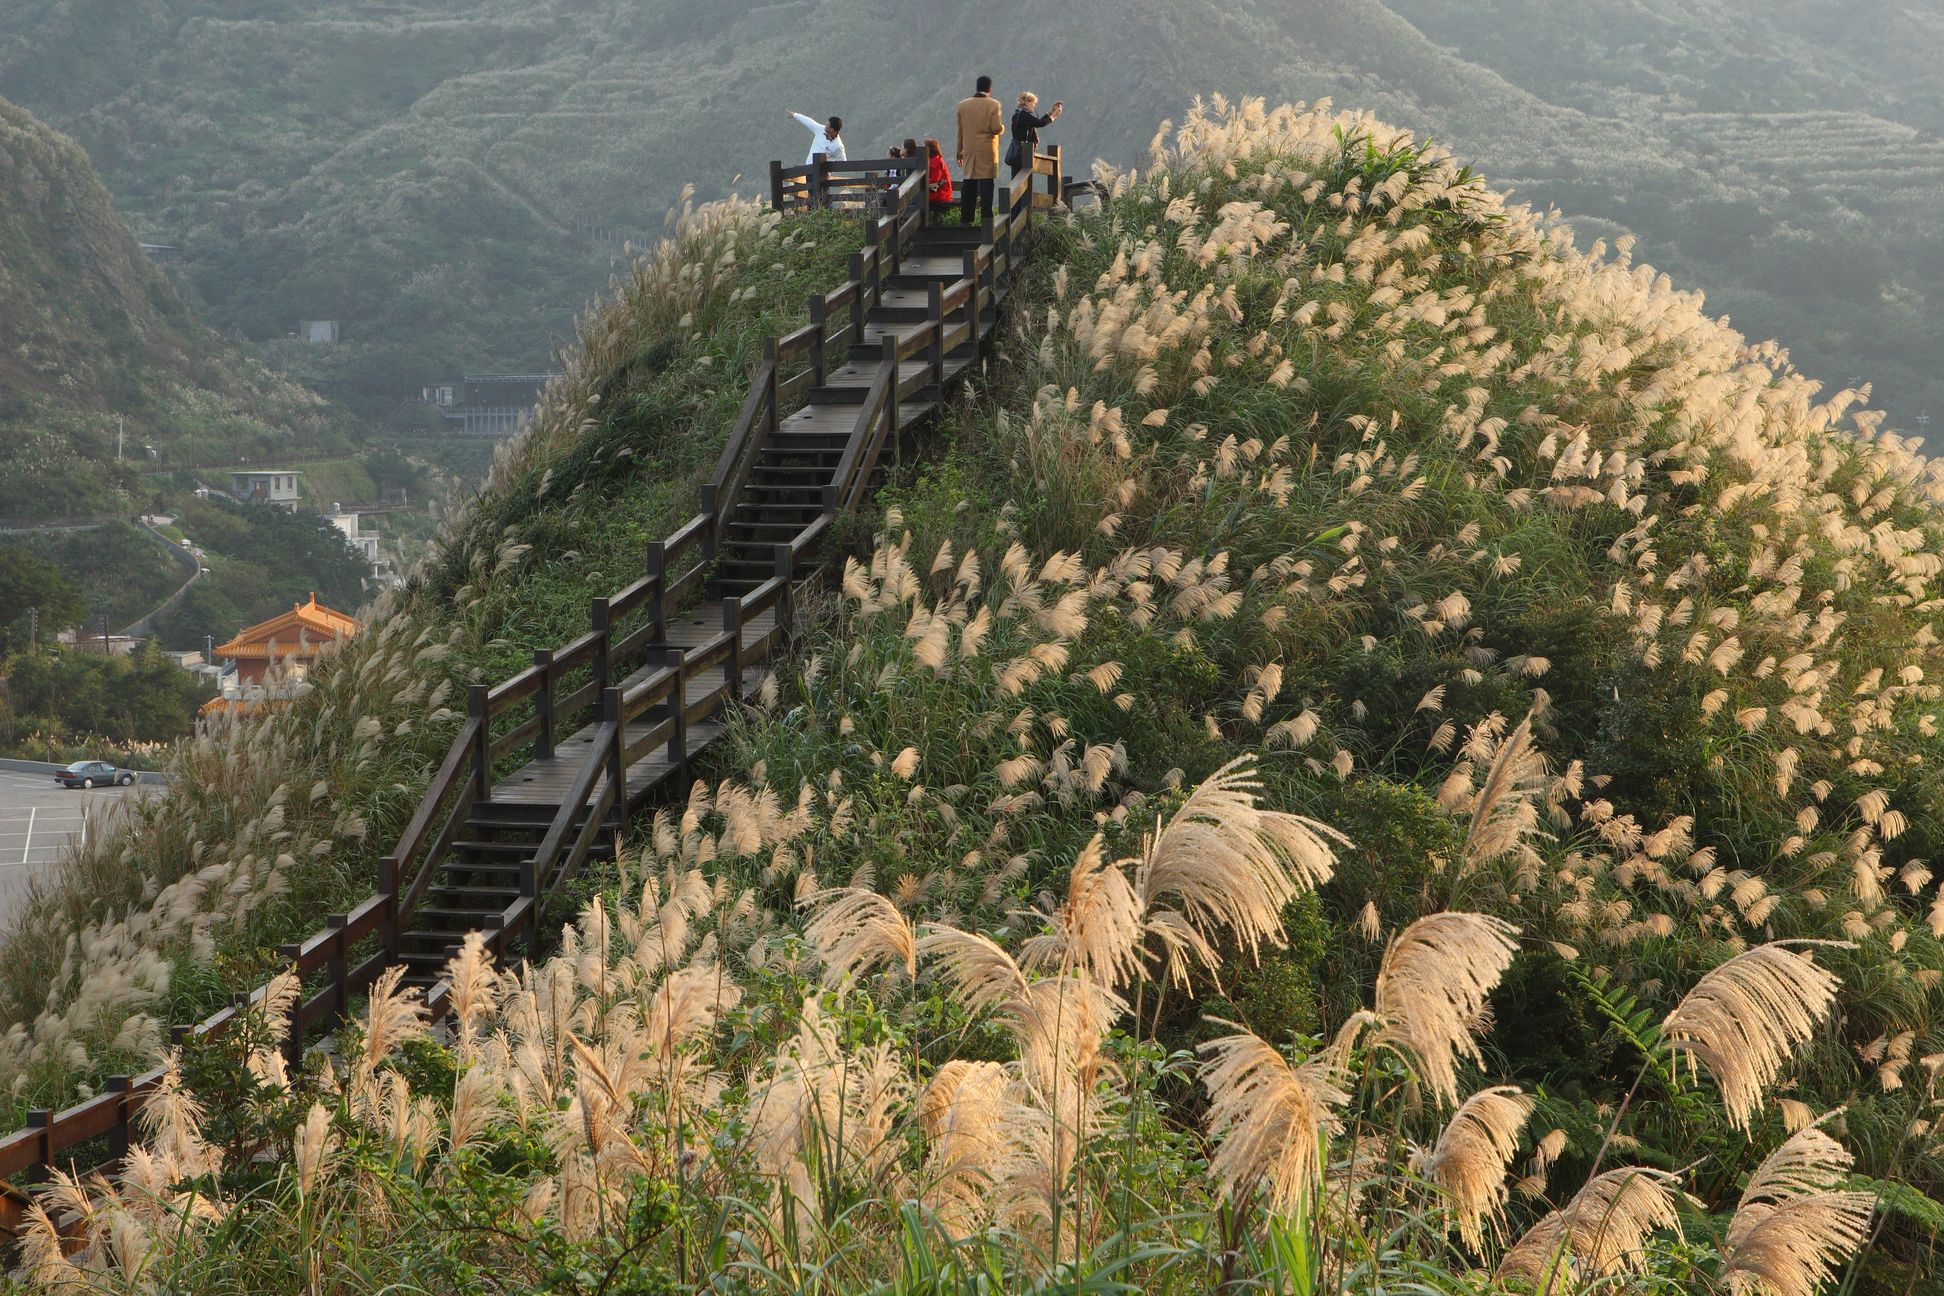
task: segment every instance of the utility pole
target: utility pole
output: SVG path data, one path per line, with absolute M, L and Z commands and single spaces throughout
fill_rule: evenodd
M 108 619 L 107 611 L 102 611 L 101 620 L 102 655 L 106 658 L 111 655 L 111 650 Z
M 117 415 L 117 463 L 123 459 L 124 417 Z
M 39 608 L 35 606 L 29 608 L 30 640 L 30 654 L 37 646 L 37 635 Z

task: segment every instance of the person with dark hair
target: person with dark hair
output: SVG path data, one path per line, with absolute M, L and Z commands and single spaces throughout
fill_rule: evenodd
M 927 138 L 924 142 L 924 154 L 927 164 L 927 181 L 931 201 L 934 206 L 948 204 L 953 200 L 953 184 L 950 170 L 943 159 L 941 142 L 935 138 Z
M 957 109 L 958 138 L 956 154 L 963 176 L 962 219 L 967 225 L 975 222 L 975 211 L 983 213 L 977 219 L 990 218 L 993 211 L 993 192 L 1000 158 L 999 139 L 1006 133 L 1002 109 L 992 94 L 992 77 L 983 75 L 977 78 L 975 95 L 959 102 Z
M 814 134 L 805 165 L 814 165 L 820 155 L 830 162 L 842 162 L 846 160 L 846 151 L 841 136 L 843 125 L 841 117 L 833 115 L 824 123 L 791 110 L 788 115 Z
M 1013 178 L 1032 163 L 1039 139 L 1039 129 L 1049 125 L 1064 113 L 1063 101 L 1056 101 L 1049 112 L 1043 115 L 1036 114 L 1038 96 L 1028 90 L 1019 95 L 1011 124 L 1013 139 L 1006 158 Z

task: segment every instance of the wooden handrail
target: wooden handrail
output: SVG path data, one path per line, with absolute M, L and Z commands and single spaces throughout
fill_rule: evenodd
M 872 431 L 875 424 L 884 414 L 887 402 L 895 393 L 899 360 L 895 353 L 887 355 L 881 363 L 860 409 L 857 421 L 840 459 L 823 491 L 823 506 L 825 514 L 848 507 L 855 493 L 855 479 L 860 476 L 860 465 L 873 440 Z
M 393 852 L 393 858 L 408 861 L 417 851 L 439 805 L 457 782 L 477 739 L 483 719 L 470 716 L 455 738 L 443 763 L 435 774 L 427 793 L 402 832 Z
M 557 862 L 567 838 L 589 803 L 596 784 L 608 774 L 605 759 L 591 759 L 585 762 L 575 778 L 540 843 L 522 866 L 520 880 L 521 894 L 531 897 L 541 894 L 540 883 L 547 870 Z M 619 720 L 608 716 L 597 730 L 592 747 L 595 753 L 604 755 L 615 741 Z
M 765 432 L 774 428 L 778 421 L 776 405 L 777 362 L 772 341 L 769 354 L 752 379 L 750 391 L 719 459 L 715 472 L 702 489 L 703 512 L 711 518 L 705 531 L 711 540 L 711 552 L 725 530 L 734 499 L 741 491 Z

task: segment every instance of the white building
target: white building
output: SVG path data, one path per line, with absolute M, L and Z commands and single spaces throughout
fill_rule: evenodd
M 239 501 L 276 504 L 292 511 L 299 507 L 298 472 L 287 470 L 237 470 L 230 473 L 232 496 Z
M 382 550 L 380 536 L 376 533 L 364 532 L 361 527 L 361 517 L 358 513 L 345 511 L 340 504 L 334 504 L 334 511 L 325 515 L 326 519 L 344 535 L 348 543 L 360 553 L 371 570 L 374 578 L 382 585 L 395 584 L 397 579 L 393 566 Z

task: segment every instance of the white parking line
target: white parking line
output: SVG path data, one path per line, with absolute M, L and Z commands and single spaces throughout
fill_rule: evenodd
M 33 830 L 37 807 L 30 807 L 28 824 L 25 836 L 26 836 L 21 862 L 24 866 L 28 862 L 31 851 Z

